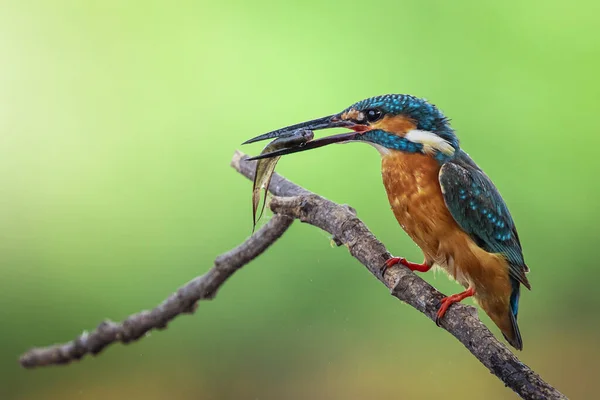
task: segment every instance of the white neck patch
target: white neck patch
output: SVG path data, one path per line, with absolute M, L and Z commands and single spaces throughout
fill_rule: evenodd
M 406 139 L 414 143 L 419 143 L 423 145 L 423 151 L 427 154 L 433 154 L 436 150 L 446 155 L 451 156 L 454 154 L 455 150 L 453 146 L 446 140 L 439 136 L 429 131 L 419 130 L 414 129 L 406 133 L 405 138 Z

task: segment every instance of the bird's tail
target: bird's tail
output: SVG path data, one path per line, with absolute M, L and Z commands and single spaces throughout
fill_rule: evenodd
M 477 299 L 480 305 L 493 321 L 500 329 L 504 337 L 510 345 L 519 350 L 522 350 L 523 345 L 521 336 L 517 322 L 518 308 L 520 289 L 520 283 L 513 279 L 509 278 L 512 286 L 508 308 L 505 302 L 499 302 L 489 298 L 481 297 Z
M 510 299 L 508 314 L 509 329 L 503 330 L 503 334 L 506 340 L 515 348 L 522 351 L 523 345 L 521 336 L 517 322 L 518 311 L 520 292 L 520 284 L 517 280 L 510 278 L 512 289 Z

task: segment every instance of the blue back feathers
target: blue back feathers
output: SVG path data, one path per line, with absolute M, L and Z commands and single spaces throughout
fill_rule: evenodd
M 514 222 L 504 201 L 493 183 L 465 152 L 460 149 L 454 158 L 442 166 L 439 178 L 443 191 L 445 203 L 453 217 L 459 225 L 480 247 L 489 252 L 504 254 L 509 264 L 509 274 L 512 286 L 512 291 L 510 299 L 511 312 L 516 321 L 520 291 L 519 286 L 520 282 L 530 289 L 529 281 L 525 275 L 529 270 L 524 261 L 521 246 Z

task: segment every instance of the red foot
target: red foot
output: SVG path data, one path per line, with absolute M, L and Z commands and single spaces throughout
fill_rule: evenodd
M 440 326 L 440 320 L 445 314 L 448 308 L 454 303 L 459 302 L 466 298 L 475 295 L 475 290 L 470 287 L 463 292 L 446 297 L 441 300 L 441 305 L 437 313 L 436 322 L 437 325 Z
M 412 271 L 426 272 L 430 270 L 432 266 L 427 264 L 425 261 L 421 264 L 414 263 L 409 261 L 402 257 L 390 257 L 385 263 L 381 270 L 381 274 L 384 275 L 386 270 L 391 267 L 399 263 L 407 267 Z

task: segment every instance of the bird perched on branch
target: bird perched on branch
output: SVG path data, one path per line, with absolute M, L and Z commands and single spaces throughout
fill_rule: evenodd
M 517 321 L 521 283 L 530 290 L 530 284 L 526 276 L 529 269 L 525 263 L 515 224 L 503 199 L 491 180 L 460 147 L 458 139 L 448 120 L 438 108 L 425 100 L 408 95 L 392 94 L 374 97 L 357 102 L 340 113 L 276 130 L 251 139 L 245 143 L 286 136 L 299 129 L 315 130 L 338 127 L 348 128 L 353 131 L 307 142 L 301 147 L 286 148 L 258 156 L 253 159 L 274 157 L 342 142 L 356 141 L 369 143 L 378 150 L 382 158 L 382 176 L 392 210 L 400 225 L 424 253 L 424 262 L 414 263 L 400 257 L 391 257 L 382 268 L 382 274 L 388 268 L 399 263 L 414 271 L 425 272 L 436 264 L 465 287 L 465 291 L 443 298 L 437 316 L 438 325 L 450 305 L 472 296 L 500 329 L 507 341 L 515 348 L 522 350 L 522 340 Z

